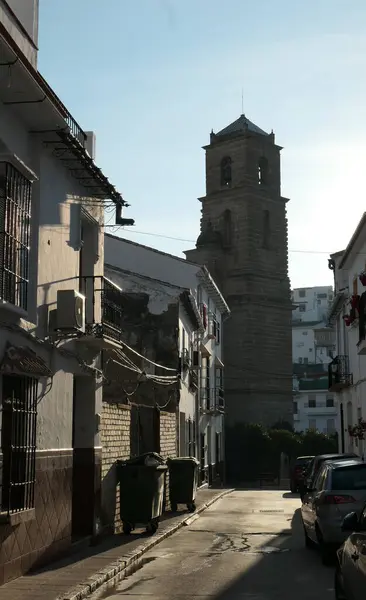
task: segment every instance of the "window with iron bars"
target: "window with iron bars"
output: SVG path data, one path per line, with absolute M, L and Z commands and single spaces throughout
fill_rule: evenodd
M 26 310 L 28 303 L 30 232 L 31 193 L 32 184 L 12 164 L 5 162 L 0 162 L 0 298 L 4 301 Z
M 3 400 L 2 407 L 2 418 L 1 447 L 3 458 L 2 478 L 0 482 L 0 511 L 7 514 L 11 514 L 29 509 L 34 508 L 35 467 L 36 445 L 37 397 L 38 380 L 24 376 L 3 376 L 2 393 Z

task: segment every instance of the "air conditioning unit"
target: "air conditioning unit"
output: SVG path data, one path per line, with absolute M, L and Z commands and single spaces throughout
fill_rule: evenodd
M 77 290 L 58 290 L 57 295 L 57 307 L 56 328 L 61 331 L 80 332 L 84 332 L 85 328 L 85 296 L 76 291 Z

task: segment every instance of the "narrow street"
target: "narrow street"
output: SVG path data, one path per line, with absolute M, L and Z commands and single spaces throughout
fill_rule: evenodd
M 295 597 L 299 600 L 333 600 L 333 569 L 322 567 L 317 552 L 305 549 L 300 515 L 300 500 L 288 493 L 276 491 L 236 491 L 215 504 L 187 527 L 162 543 L 145 555 L 143 567 L 118 584 L 117 588 L 103 597 L 109 600 L 148 598 L 156 600 L 195 598 L 214 598 L 218 600 L 277 600 Z

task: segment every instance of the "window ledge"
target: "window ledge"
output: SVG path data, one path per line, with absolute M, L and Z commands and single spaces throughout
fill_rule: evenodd
M 33 509 L 28 509 L 13 513 L 7 514 L 9 513 L 0 512 L 0 524 L 10 524 L 11 526 L 15 526 L 26 522 L 35 520 L 35 508 L 31 508 Z
M 6 162 L 12 164 L 14 168 L 15 168 L 27 179 L 31 182 L 38 180 L 38 177 L 17 155 L 9 153 L 0 153 L 0 162 Z

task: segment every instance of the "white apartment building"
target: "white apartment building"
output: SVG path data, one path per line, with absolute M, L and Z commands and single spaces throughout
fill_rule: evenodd
M 366 268 L 366 213 L 364 213 L 346 249 L 330 256 L 329 267 L 334 271 L 335 285 L 335 296 L 329 314 L 329 319 L 336 327 L 336 355 L 329 367 L 329 390 L 333 392 L 337 398 L 339 409 L 339 442 L 341 450 L 352 451 L 364 457 L 365 449 L 364 432 L 363 422 L 366 418 L 366 332 L 365 327 L 366 279 L 364 275 Z
M 46 561 L 71 547 L 72 539 L 94 535 L 98 525 L 101 450 L 98 423 L 102 399 L 101 346 L 108 342 L 101 307 L 101 296 L 104 284 L 103 269 L 103 224 L 105 199 L 122 207 L 122 197 L 94 162 L 92 137 L 86 134 L 36 69 L 37 57 L 38 3 L 34 0 L 0 0 L 0 407 L 0 584 L 25 572 L 41 559 Z
M 294 427 L 296 431 L 305 431 L 309 429 L 317 431 L 321 433 L 332 434 L 338 430 L 338 411 L 337 402 L 334 394 L 328 391 L 328 376 L 327 371 L 324 371 L 324 375 L 315 377 L 308 376 L 300 379 L 294 378 Z
M 165 310 L 171 294 L 175 296 L 183 290 L 189 290 L 199 311 L 202 325 L 195 333 L 184 311 L 180 311 L 179 328 L 180 347 L 183 359 L 186 354 L 191 367 L 182 377 L 181 397 L 179 411 L 180 434 L 180 453 L 187 454 L 188 421 L 194 416 L 197 456 L 201 464 L 202 482 L 223 478 L 224 453 L 224 397 L 223 388 L 224 366 L 222 359 L 222 323 L 231 314 L 223 297 L 206 268 L 169 254 L 111 235 L 105 235 L 105 269 L 109 275 L 122 289 L 127 288 L 155 289 L 154 299 L 150 310 Z M 198 377 L 198 388 L 194 395 L 190 389 L 189 380 L 195 371 Z
M 325 321 L 331 303 L 333 299 L 333 290 L 332 286 L 314 286 L 316 287 L 300 288 L 296 288 L 292 290 L 292 299 L 294 306 L 292 317 L 293 321 L 312 322 L 316 322 Z
M 300 321 L 292 323 L 292 349 L 293 363 L 300 364 L 327 364 L 331 361 L 335 351 L 335 331 L 332 327 L 328 327 L 322 322 L 305 322 Z

